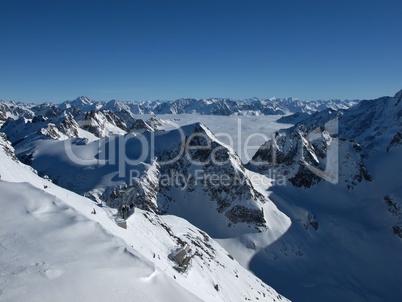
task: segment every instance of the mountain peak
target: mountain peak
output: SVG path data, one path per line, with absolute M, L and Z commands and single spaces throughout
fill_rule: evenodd
M 128 103 L 119 100 L 113 99 L 106 103 L 106 104 L 103 108 L 105 109 L 119 111 L 125 110 L 129 112 L 130 112 L 130 107 L 126 104 Z
M 73 102 L 82 102 L 84 104 L 92 104 L 92 102 L 88 97 L 84 96 L 80 96 L 76 98 Z
M 402 89 L 396 93 L 394 97 L 394 98 L 398 100 L 401 99 L 402 99 Z

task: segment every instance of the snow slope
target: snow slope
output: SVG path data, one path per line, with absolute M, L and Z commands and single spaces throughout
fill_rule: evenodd
M 0 211 L 2 215 L 0 222 L 0 300 L 9 301 L 210 301 L 266 301 L 287 300 L 242 267 L 225 250 L 206 234 L 183 219 L 172 216 L 162 218 L 155 214 L 138 210 L 127 220 L 128 228 L 124 229 L 117 226 L 115 220 L 115 211 L 62 188 L 36 175 L 31 168 L 20 163 L 13 155 L 13 149 L 3 136 L 0 139 Z M 174 252 L 181 249 L 187 243 L 190 247 L 186 255 L 190 258 L 187 266 L 184 272 L 172 258 Z M 96 215 L 91 214 L 92 208 L 96 208 Z
M 59 185 L 80 194 L 85 194 L 96 200 L 102 200 L 111 206 L 118 207 L 124 202 L 133 203 L 138 207 L 161 214 L 171 214 L 185 218 L 215 238 L 233 237 L 241 234 L 265 231 L 267 224 L 265 204 L 270 203 L 269 199 L 255 190 L 239 158 L 231 148 L 221 144 L 206 126 L 198 123 L 169 131 L 146 132 L 142 134 L 134 134 L 104 138 L 87 144 L 78 139 L 57 140 L 39 137 L 35 140 L 19 142 L 16 147 L 18 157 L 26 160 L 42 175 L 47 175 Z
M 87 199 L 58 187 L 47 180 L 40 178 L 28 167 L 12 159 L 1 149 L 0 154 L 0 171 L 0 206 L 2 215 L 0 231 L 0 300 L 7 301 L 125 301 L 132 300 L 155 301 L 198 301 L 197 297 L 179 285 L 174 280 L 158 270 L 153 263 L 147 260 L 116 235 L 122 230 L 110 220 L 106 212 L 99 209 L 97 216 L 89 214 L 94 204 Z
M 400 167 L 396 167 L 395 161 L 401 158 L 402 152 L 394 152 L 387 159 L 379 158 L 372 161 L 372 171 L 376 171 L 372 182 L 360 184 L 352 190 L 324 182 L 308 189 L 294 187 L 289 183 L 284 187 L 271 187 L 270 199 L 274 201 L 280 210 L 290 217 L 292 225 L 286 234 L 273 244 L 265 246 L 255 254 L 248 267 L 258 276 L 291 298 L 300 301 L 319 301 L 323 299 L 329 301 L 399 301 L 402 294 L 401 284 L 402 256 L 402 238 L 395 233 L 395 226 L 401 226 L 402 218 L 398 211 L 391 211 L 402 206 L 402 193 Z M 395 206 L 390 207 L 385 201 L 385 196 L 391 196 Z M 230 246 L 223 245 L 230 251 Z M 393 175 L 392 180 L 388 175 Z
M 0 221 L 1 254 L 0 267 L 1 271 L 0 280 L 0 301 L 127 301 L 131 300 L 154 301 L 198 301 L 197 297 L 157 270 L 154 265 L 134 250 L 129 248 L 122 240 L 110 234 L 98 223 L 87 218 L 55 196 L 35 187 L 28 183 L 12 183 L 0 181 L 2 219 Z
M 260 247 L 253 255 L 248 267 L 258 276 L 281 291 L 290 298 L 300 301 L 399 301 L 402 295 L 402 229 L 402 201 L 401 170 L 402 146 L 400 136 L 402 129 L 402 93 L 398 92 L 395 96 L 365 101 L 350 109 L 339 112 L 327 110 L 315 114 L 291 128 L 279 132 L 273 139 L 262 146 L 248 167 L 263 173 L 283 173 L 286 178 L 284 185 L 274 185 L 266 188 L 270 198 L 293 222 L 288 231 L 274 243 Z M 330 155 L 337 167 L 338 182 L 325 181 L 305 167 L 314 164 L 325 170 L 329 151 L 336 146 L 337 153 Z M 339 124 L 338 132 L 334 133 L 324 128 L 324 124 L 337 116 Z M 220 242 L 230 251 L 234 253 L 240 248 L 236 241 Z M 315 128 L 321 130 L 308 138 Z M 276 149 L 275 160 L 271 157 Z M 252 252 L 243 248 L 245 252 Z

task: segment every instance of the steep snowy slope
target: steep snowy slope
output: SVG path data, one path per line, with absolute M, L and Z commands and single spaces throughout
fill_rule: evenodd
M 0 140 L 0 208 L 2 215 L 0 233 L 1 242 L 0 251 L 1 284 L 0 298 L 9 301 L 79 301 L 199 301 L 268 301 L 287 300 L 242 267 L 220 246 L 206 234 L 184 220 L 173 216 L 163 217 L 138 209 L 127 221 L 127 229 L 119 228 L 115 222 L 115 211 L 55 185 L 48 180 L 38 177 L 31 168 L 19 163 L 13 155 L 13 148 L 2 136 Z M 90 214 L 95 207 L 96 215 Z
M 93 206 L 91 201 L 56 186 L 48 181 L 35 175 L 31 169 L 12 158 L 13 149 L 2 137 L 0 144 L 0 193 L 0 207 L 2 215 L 0 231 L 0 270 L 0 300 L 9 301 L 76 301 L 80 300 L 91 301 L 136 300 L 197 301 L 197 297 L 179 285 L 173 279 L 157 269 L 153 263 L 149 261 L 112 233 L 118 233 L 121 229 L 113 224 L 106 214 L 99 213 L 97 222 L 93 221 L 90 212 Z M 98 222 L 106 224 L 108 231 Z
M 266 282 L 271 284 L 290 298 L 300 301 L 319 301 L 323 299 L 327 301 L 399 301 L 402 294 L 401 284 L 402 256 L 402 218 L 400 211 L 402 204 L 401 170 L 400 159 L 402 155 L 402 149 L 398 147 L 385 156 L 373 156 L 368 167 L 373 173 L 373 181 L 358 184 L 352 191 L 343 186 L 322 182 L 308 189 L 296 188 L 289 183 L 283 187 L 272 187 L 270 198 L 292 221 L 292 225 L 286 234 L 273 244 L 261 249 L 253 258 L 248 267 Z M 227 250 L 232 251 L 228 245 Z
M 127 245 L 121 240 L 107 232 L 101 226 L 70 207 L 57 197 L 27 183 L 12 183 L 0 181 L 1 200 L 0 205 L 2 216 L 0 223 L 1 255 L 0 259 L 1 279 L 0 300 L 7 301 L 125 301 L 135 300 L 150 301 L 195 301 L 199 299 L 156 268 L 153 264 Z
M 207 127 L 201 124 L 195 124 L 169 131 L 149 132 L 106 138 L 86 144 L 79 139 L 70 139 L 62 141 L 41 138 L 27 143 L 21 142 L 16 145 L 17 155 L 28 162 L 43 175 L 49 175 L 57 184 L 80 194 L 86 194 L 96 200 L 103 200 L 111 206 L 118 207 L 124 202 L 133 203 L 138 207 L 161 214 L 173 214 L 189 220 L 212 236 L 218 238 L 231 237 L 246 233 L 261 232 L 267 229 L 266 207 L 271 201 L 255 189 L 238 156 L 230 149 L 220 143 Z
M 250 269 L 265 281 L 275 286 L 291 298 L 303 301 L 398 301 L 402 295 L 401 285 L 402 281 L 402 220 L 401 211 L 402 201 L 401 170 L 402 146 L 399 139 L 402 128 L 401 92 L 393 96 L 363 102 L 353 108 L 339 112 L 327 110 L 314 114 L 294 127 L 279 132 L 273 139 L 262 146 L 248 166 L 253 170 L 268 174 L 283 173 L 286 178 L 284 185 L 271 186 L 269 198 L 293 221 L 290 229 L 278 240 L 272 244 L 261 247 L 254 255 L 249 264 Z M 228 240 L 221 243 L 234 254 L 242 248 L 237 242 Z M 327 122 L 338 119 L 338 128 Z M 251 251 L 243 247 L 244 253 Z

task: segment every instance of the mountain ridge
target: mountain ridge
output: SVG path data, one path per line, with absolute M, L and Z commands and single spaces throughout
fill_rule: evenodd
M 241 100 L 236 100 L 224 98 L 195 99 L 191 98 L 184 98 L 171 101 L 152 101 L 130 102 L 122 101 L 114 99 L 109 101 L 95 101 L 85 96 L 81 96 L 72 101 L 66 101 L 59 104 L 48 103 L 38 104 L 24 104 L 27 110 L 34 110 L 37 115 L 44 114 L 40 112 L 39 108 L 47 108 L 54 107 L 63 110 L 67 110 L 74 107 L 85 112 L 103 110 L 109 110 L 115 113 L 122 111 L 130 112 L 132 114 L 170 114 L 193 113 L 208 115 L 222 115 L 226 116 L 235 115 L 282 115 L 290 113 L 302 112 L 310 114 L 314 112 L 329 108 L 336 110 L 349 108 L 359 103 L 359 100 L 325 100 L 303 101 L 292 98 L 287 98 L 281 99 L 277 98 L 261 99 L 256 98 Z M 0 121 L 6 119 L 6 112 L 11 111 L 9 107 L 21 107 L 23 103 L 8 102 L 0 101 L 0 113 L 3 111 L 3 116 L 0 114 Z

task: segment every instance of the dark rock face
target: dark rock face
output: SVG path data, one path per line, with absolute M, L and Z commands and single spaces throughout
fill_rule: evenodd
M 255 154 L 252 159 L 253 163 L 254 161 L 261 162 L 265 162 L 276 165 L 276 164 L 281 165 L 281 164 L 290 165 L 293 163 L 294 159 L 297 154 L 297 148 L 294 148 L 286 152 L 282 149 L 279 149 L 275 146 L 278 144 L 285 144 L 285 136 L 275 138 L 275 144 L 271 141 L 269 141 L 265 144 L 259 148 L 259 149 Z
M 387 152 L 391 150 L 391 149 L 396 147 L 402 145 L 402 132 L 399 132 L 395 134 L 395 135 L 388 146 L 387 147 Z
M 395 235 L 396 235 L 400 238 L 402 238 L 402 225 L 396 225 L 392 226 L 392 229 Z
M 311 230 L 317 231 L 319 226 L 319 224 L 314 214 L 310 212 L 308 212 L 307 216 L 307 220 L 304 226 L 306 230 Z
M 263 210 L 251 210 L 243 206 L 237 205 L 231 209 L 231 210 L 226 213 L 226 215 L 232 223 L 240 223 L 238 222 L 247 223 L 255 223 L 259 226 L 264 226 L 266 222 L 264 218 Z
M 148 131 L 152 131 L 153 129 L 145 122 L 141 119 L 136 119 L 131 125 L 129 130 L 133 130 Z
M 397 216 L 401 216 L 401 208 L 399 204 L 389 195 L 385 195 L 387 196 L 384 196 L 384 202 L 387 207 L 387 209 L 392 215 Z
M 10 142 L 8 141 L 6 133 L 0 132 L 0 146 L 4 151 L 7 155 L 15 161 L 19 161 L 18 160 L 15 155 L 14 149 L 12 147 Z
M 392 215 L 392 221 L 393 219 L 392 226 L 392 232 L 400 238 L 402 238 L 402 213 L 401 206 L 391 195 L 387 195 L 383 197 L 383 201 L 386 207 L 388 212 Z
M 193 132 L 199 134 L 191 137 L 187 137 L 185 145 L 192 147 L 197 146 L 211 146 L 207 149 L 196 149 L 187 150 L 186 155 L 167 165 L 160 165 L 160 173 L 163 175 L 174 175 L 178 173 L 183 174 L 188 181 L 184 184 L 176 183 L 173 186 L 183 189 L 185 185 L 185 190 L 190 193 L 196 191 L 201 185 L 202 189 L 216 205 L 217 212 L 222 213 L 234 224 L 241 222 L 246 223 L 253 223 L 261 227 L 265 222 L 262 211 L 262 209 L 256 210 L 238 205 L 233 206 L 233 203 L 238 200 L 250 200 L 258 204 L 265 202 L 265 197 L 255 190 L 248 179 L 244 174 L 244 168 L 239 158 L 221 145 L 216 142 L 211 140 L 202 127 L 196 127 Z M 161 156 L 161 160 L 166 162 L 177 156 L 180 143 L 178 145 L 169 150 L 165 150 Z M 201 171 L 204 178 L 201 180 L 196 178 L 192 171 L 195 167 Z M 165 188 L 161 182 L 159 186 L 163 195 L 168 197 L 170 188 Z M 239 170 L 229 162 L 234 160 L 239 166 Z M 169 201 L 162 206 L 167 212 L 169 207 Z
M 68 114 L 65 119 L 58 125 L 57 129 L 62 133 L 68 136 L 69 137 L 78 137 L 78 130 L 79 126 L 78 125 L 71 114 Z
M 317 184 L 325 179 L 325 175 L 329 162 L 334 159 L 336 160 L 336 169 L 333 173 L 337 174 L 339 178 L 338 182 L 345 183 L 348 188 L 351 189 L 363 180 L 367 181 L 371 181 L 372 177 L 367 169 L 365 162 L 368 158 L 366 150 L 354 142 L 347 139 L 341 139 L 331 135 L 324 129 L 318 128 L 321 134 L 319 138 L 311 141 L 308 133 L 312 131 L 308 128 L 299 126 L 297 130 L 281 134 L 266 143 L 258 150 L 253 159 L 247 166 L 252 169 L 262 172 L 267 171 L 269 172 L 273 170 L 287 177 L 288 181 L 294 186 L 308 188 Z M 330 153 L 331 148 L 338 151 Z
M 294 186 L 299 187 L 309 188 L 322 180 L 321 178 L 312 172 L 307 168 L 305 166 L 301 166 L 297 172 L 294 176 L 288 179 Z

